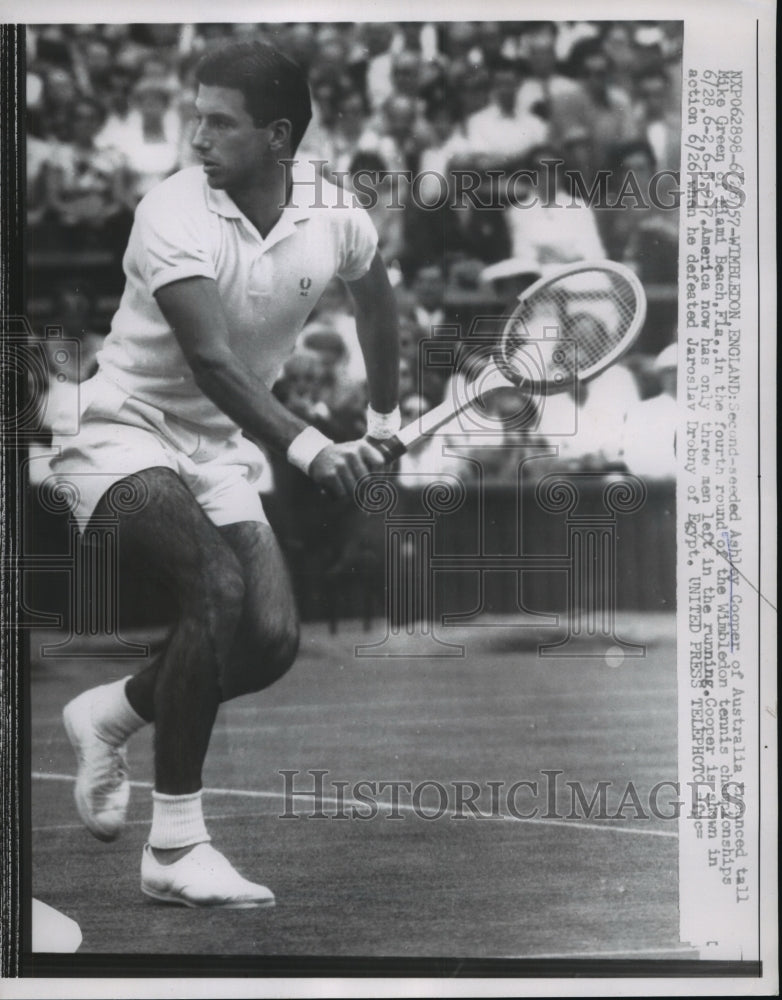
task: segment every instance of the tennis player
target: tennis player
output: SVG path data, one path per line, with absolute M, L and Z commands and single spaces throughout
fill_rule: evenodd
M 285 565 L 255 488 L 264 460 L 255 441 L 282 453 L 324 489 L 347 498 L 360 478 L 383 465 L 383 457 L 367 438 L 338 445 L 285 409 L 272 395 L 271 386 L 322 290 L 336 274 L 352 293 L 369 385 L 368 437 L 385 438 L 398 429 L 398 348 L 395 304 L 370 218 L 306 165 L 290 163 L 312 115 L 306 78 L 297 66 L 268 44 L 231 42 L 207 52 L 198 66 L 197 127 L 192 143 L 203 164 L 177 172 L 149 192 L 139 205 L 124 260 L 125 290 L 99 359 L 99 372 L 83 388 L 79 435 L 55 439 L 61 451 L 52 464 L 58 481 L 69 484 L 74 512 L 82 527 L 101 514 L 118 517 L 120 550 L 142 556 L 176 595 L 178 615 L 161 659 L 131 677 L 84 692 L 64 708 L 64 724 L 79 761 L 75 797 L 80 816 L 93 835 L 106 842 L 118 837 L 126 817 L 129 789 L 125 750 L 129 737 L 146 723 L 155 723 L 153 818 L 141 865 L 141 891 L 155 899 L 190 906 L 254 907 L 274 904 L 273 892 L 242 877 L 211 844 L 202 813 L 202 767 L 219 703 L 270 685 L 292 665 L 298 644 L 297 616 Z

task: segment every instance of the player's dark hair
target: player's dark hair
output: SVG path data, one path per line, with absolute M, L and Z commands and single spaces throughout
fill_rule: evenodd
M 206 52 L 197 65 L 195 75 L 197 82 L 209 86 L 219 86 L 239 90 L 244 96 L 246 107 L 258 128 L 277 120 L 286 119 L 291 122 L 291 153 L 295 152 L 312 117 L 311 100 L 306 75 L 296 63 L 268 43 L 256 41 L 231 41 L 219 44 Z

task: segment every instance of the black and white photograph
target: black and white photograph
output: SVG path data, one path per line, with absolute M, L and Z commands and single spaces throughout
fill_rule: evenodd
M 444 8 L 347 7 L 322 17 L 265 7 L 168 20 L 149 6 L 91 13 L 95 23 L 41 19 L 8 27 L 5 63 L 17 124 L 17 245 L 3 297 L 3 362 L 15 387 L 4 403 L 4 482 L 15 494 L 4 509 L 4 649 L 19 667 L 2 692 L 16 707 L 18 770 L 17 977 L 75 983 L 132 979 L 136 977 L 242 977 L 244 995 L 295 995 L 297 976 L 373 995 L 453 995 L 442 980 L 482 979 L 488 995 L 545 995 L 579 995 L 620 974 L 622 995 L 706 988 L 705 977 L 723 977 L 725 992 L 750 995 L 775 981 L 775 903 L 761 830 L 760 781 L 776 767 L 767 627 L 774 613 L 769 439 L 762 332 L 767 326 L 760 257 L 760 35 L 774 24 L 770 6 L 736 21 L 735 60 L 709 43 L 726 29 L 692 3 L 572 20 L 579 7 L 490 5 L 491 21 Z

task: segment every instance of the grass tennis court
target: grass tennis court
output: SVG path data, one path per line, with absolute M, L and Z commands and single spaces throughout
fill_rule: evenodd
M 676 779 L 676 684 L 673 616 L 635 615 L 619 634 L 647 644 L 647 656 L 613 668 L 600 660 L 539 660 L 522 630 L 508 628 L 444 630 L 447 639 L 466 643 L 464 659 L 357 659 L 353 646 L 383 636 L 380 624 L 369 633 L 346 622 L 333 637 L 322 624 L 305 624 L 300 658 L 290 673 L 269 690 L 222 706 L 206 763 L 204 808 L 213 841 L 244 875 L 271 886 L 278 899 L 273 910 L 195 911 L 153 903 L 138 889 L 140 856 L 151 814 L 151 730 L 131 740 L 131 821 L 119 841 L 101 845 L 81 826 L 72 801 L 74 759 L 59 718 L 63 705 L 83 688 L 131 673 L 133 661 L 33 659 L 31 677 L 33 895 L 74 918 L 82 928 L 84 953 L 415 956 L 426 957 L 698 957 L 678 940 L 676 822 L 657 818 L 607 820 L 565 818 L 572 807 L 567 781 L 580 781 L 590 796 L 599 781 L 611 781 L 606 797 L 612 814 L 630 780 L 644 803 L 656 782 Z M 453 818 L 452 799 L 441 818 L 427 819 L 438 799 L 425 795 L 416 809 L 402 790 L 397 819 L 391 819 L 390 791 L 375 795 L 377 815 L 370 819 L 335 819 L 340 781 L 348 814 L 357 781 L 440 782 L 474 781 L 481 786 L 480 808 L 489 813 L 488 782 L 538 781 L 543 790 L 542 770 L 560 771 L 555 818 L 517 819 L 501 804 L 504 818 Z M 288 798 L 288 809 L 300 817 L 281 819 L 286 807 L 283 770 L 296 771 L 294 790 L 313 787 L 308 770 L 326 771 L 323 810 L 330 818 L 304 818 L 315 809 L 311 797 Z M 520 794 L 514 801 L 519 811 L 530 811 L 533 799 Z M 38 650 L 43 633 L 34 633 L 31 649 Z

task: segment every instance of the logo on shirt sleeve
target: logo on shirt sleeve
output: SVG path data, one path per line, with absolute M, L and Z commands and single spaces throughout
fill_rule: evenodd
M 305 277 L 300 280 L 300 296 L 307 297 L 309 293 L 309 290 L 312 285 L 312 279 L 308 277 Z

